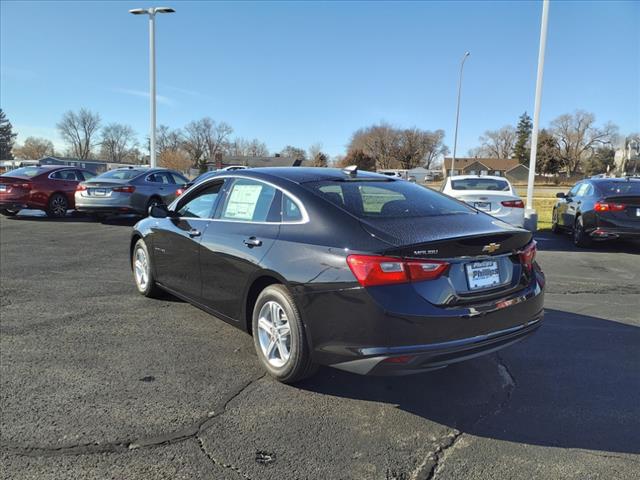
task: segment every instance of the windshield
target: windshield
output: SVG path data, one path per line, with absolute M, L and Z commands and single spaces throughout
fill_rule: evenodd
M 609 181 L 607 182 L 598 182 L 598 188 L 605 194 L 640 194 L 640 182 L 636 181 Z
M 459 202 L 432 190 L 409 182 L 388 180 L 390 181 L 332 181 L 310 182 L 303 185 L 326 200 L 360 218 L 395 218 L 437 216 L 441 215 L 475 213 L 472 209 Z
M 2 176 L 15 176 L 30 177 L 34 177 L 43 173 L 48 170 L 45 168 L 34 166 L 29 166 L 27 167 L 22 167 L 2 174 Z
M 452 180 L 451 182 L 453 190 L 477 190 L 500 191 L 510 191 L 510 184 L 505 180 L 486 178 L 466 178 L 464 179 Z
M 118 180 L 129 180 L 134 178 L 144 172 L 144 170 L 134 169 L 119 169 L 106 172 L 94 178 L 93 180 L 111 179 Z

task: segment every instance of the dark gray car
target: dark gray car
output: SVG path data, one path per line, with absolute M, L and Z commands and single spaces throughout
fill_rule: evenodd
M 177 171 L 161 168 L 128 167 L 111 170 L 78 185 L 75 195 L 75 202 L 76 210 L 93 214 L 99 218 L 111 214 L 138 214 L 146 216 L 150 206 L 157 204 L 170 204 L 181 192 L 189 180 Z

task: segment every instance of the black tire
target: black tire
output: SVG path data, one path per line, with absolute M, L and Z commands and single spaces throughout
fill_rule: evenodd
M 19 210 L 0 209 L 0 214 L 4 216 L 11 217 L 16 216 L 19 212 Z
M 150 208 L 154 205 L 157 205 L 162 204 L 162 200 L 159 197 L 155 196 L 149 199 L 147 203 L 143 217 L 148 217 Z
M 48 217 L 53 218 L 61 218 L 65 217 L 69 206 L 68 201 L 65 195 L 60 193 L 54 193 L 49 199 L 47 206 L 46 213 Z
M 154 278 L 152 260 L 146 245 L 143 239 L 139 239 L 134 246 L 131 257 L 131 263 L 134 280 L 137 289 L 140 294 L 150 298 L 158 298 L 162 296 L 163 292 L 157 285 Z M 142 251 L 147 262 L 147 278 L 145 283 L 141 282 L 137 272 L 137 267 L 144 267 L 141 265 L 137 265 L 137 261 L 141 259 L 137 256 L 139 251 Z
M 317 366 L 312 361 L 304 329 L 298 309 L 289 291 L 284 285 L 275 284 L 267 287 L 261 292 L 257 299 L 253 310 L 252 325 L 254 344 L 260 362 L 270 375 L 282 383 L 294 383 L 311 376 L 316 372 Z M 261 345 L 261 338 L 265 340 L 264 330 L 260 330 L 259 325 L 260 313 L 263 307 L 267 308 L 274 303 L 281 307 L 286 318 L 290 330 L 289 337 L 289 357 L 283 365 L 275 366 L 269 361 Z M 280 346 L 277 346 L 278 350 L 280 353 Z
M 580 248 L 586 248 L 592 245 L 592 241 L 590 237 L 586 233 L 584 230 L 584 226 L 583 221 L 581 216 L 578 216 L 575 221 L 573 232 L 573 241 L 574 245 Z
M 561 233 L 561 230 L 559 225 L 558 224 L 558 213 L 556 208 L 554 208 L 552 214 L 552 224 L 551 229 L 552 233 L 557 234 Z

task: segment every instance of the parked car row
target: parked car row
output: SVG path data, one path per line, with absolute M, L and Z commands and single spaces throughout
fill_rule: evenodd
M 108 214 L 127 213 L 146 215 L 150 206 L 160 203 L 169 203 L 181 193 L 188 180 L 180 173 L 169 169 L 136 167 L 121 168 L 109 171 L 97 176 L 88 170 L 74 167 L 46 166 L 28 166 L 0 175 L 0 213 L 6 216 L 14 216 L 22 209 L 35 209 L 45 211 L 48 216 L 56 218 L 64 217 L 68 210 L 74 209 L 101 218 Z

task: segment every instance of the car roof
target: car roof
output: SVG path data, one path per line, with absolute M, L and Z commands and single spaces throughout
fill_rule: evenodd
M 626 182 L 639 182 L 640 178 L 636 177 L 607 177 L 609 178 L 604 178 L 586 179 L 596 184 L 608 182 L 621 182 L 619 183 Z
M 298 184 L 310 182 L 323 181 L 342 180 L 350 176 L 340 168 L 312 167 L 260 167 L 234 171 L 229 173 L 225 172 L 221 172 L 221 176 L 225 174 L 230 175 L 246 177 L 269 178 L 282 178 Z M 389 180 L 388 176 L 372 172 L 364 171 L 358 171 L 356 175 L 358 179 L 382 179 Z

